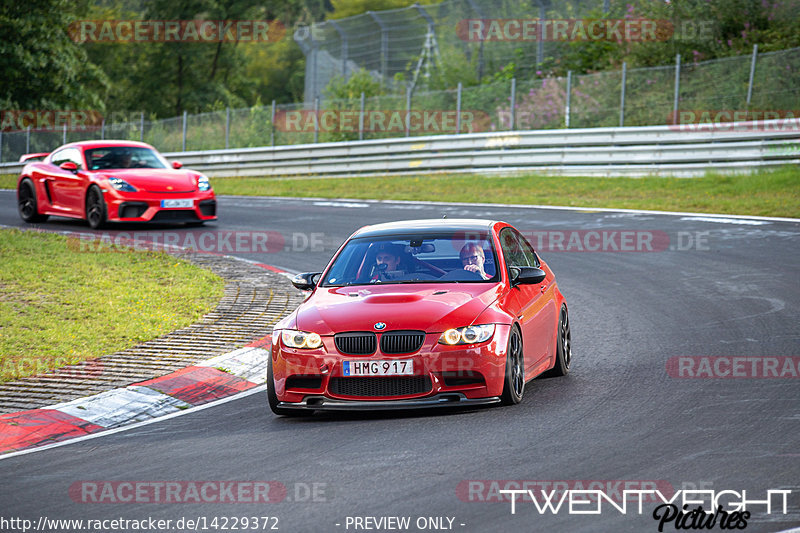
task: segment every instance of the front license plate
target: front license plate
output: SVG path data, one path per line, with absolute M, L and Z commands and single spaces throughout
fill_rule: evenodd
M 168 199 L 166 200 L 161 200 L 161 208 L 193 208 L 194 204 L 192 199 Z
M 384 376 L 413 375 L 413 360 L 389 360 L 367 361 L 343 361 L 343 376 Z

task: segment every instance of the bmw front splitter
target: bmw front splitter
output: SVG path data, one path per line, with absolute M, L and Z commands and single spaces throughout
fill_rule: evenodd
M 281 408 L 304 410 L 394 410 L 427 408 L 486 405 L 500 403 L 500 397 L 494 397 L 470 399 L 461 393 L 441 393 L 434 396 L 414 399 L 377 401 L 342 400 L 329 398 L 322 396 L 306 396 L 300 403 L 286 402 L 281 402 L 277 405 Z

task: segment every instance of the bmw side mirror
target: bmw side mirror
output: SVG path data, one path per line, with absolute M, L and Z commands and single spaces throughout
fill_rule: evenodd
M 542 282 L 546 278 L 546 273 L 541 269 L 534 267 L 510 267 L 509 269 L 511 284 L 513 286 L 520 284 L 537 284 Z
M 309 291 L 314 289 L 316 285 L 318 280 L 314 279 L 321 275 L 321 272 L 308 272 L 302 273 L 296 275 L 291 281 L 294 287 L 300 290 L 305 291 Z
M 179 161 L 173 161 L 172 163 L 172 167 L 177 170 L 178 169 L 182 168 L 183 164 Z
M 78 167 L 76 163 L 71 161 L 67 161 L 60 164 L 59 167 L 63 170 L 71 172 L 76 173 L 78 169 Z
M 522 284 L 537 284 L 542 282 L 546 277 L 546 273 L 541 269 L 534 267 L 520 267 L 520 274 L 516 277 L 516 282 Z

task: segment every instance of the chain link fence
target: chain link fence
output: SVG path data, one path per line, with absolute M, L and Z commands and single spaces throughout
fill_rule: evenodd
M 728 58 L 687 63 L 677 58 L 673 65 L 552 78 L 538 78 L 502 80 L 443 91 L 399 91 L 380 96 L 340 100 L 316 98 L 310 103 L 286 104 L 228 110 L 149 121 L 140 113 L 129 115 L 113 113 L 98 126 L 0 132 L 0 162 L 18 161 L 23 153 L 48 152 L 66 142 L 95 139 L 141 140 L 167 152 L 270 146 L 492 131 L 658 125 L 673 123 L 677 112 L 697 115 L 697 111 L 775 111 L 800 115 L 800 47 L 786 50 Z

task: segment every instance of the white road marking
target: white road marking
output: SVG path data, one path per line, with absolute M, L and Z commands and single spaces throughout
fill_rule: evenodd
M 693 221 L 697 221 L 732 224 L 749 225 L 762 225 L 769 224 L 769 222 L 760 220 L 754 220 L 731 218 L 700 216 L 685 216 L 679 220 Z

